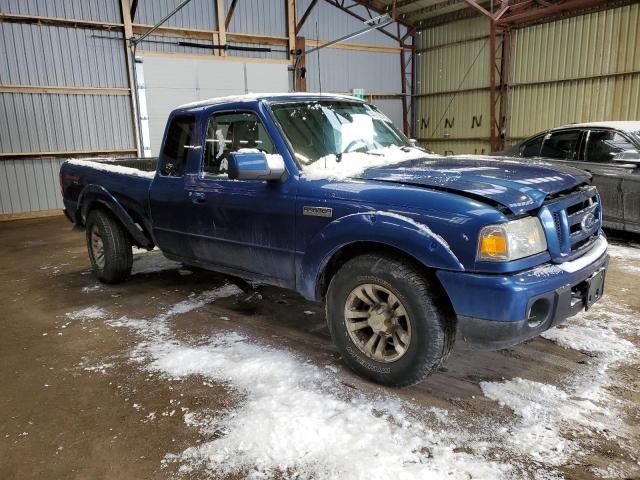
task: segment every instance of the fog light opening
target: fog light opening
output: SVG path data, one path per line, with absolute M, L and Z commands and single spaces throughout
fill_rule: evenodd
M 540 326 L 548 317 L 550 309 L 550 302 L 546 299 L 542 298 L 535 301 L 530 307 L 527 322 L 529 327 L 534 328 Z

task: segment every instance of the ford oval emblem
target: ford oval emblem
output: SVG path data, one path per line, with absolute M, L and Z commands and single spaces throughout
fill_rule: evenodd
M 587 231 L 591 229 L 595 224 L 596 223 L 596 219 L 593 213 L 587 213 L 583 218 L 581 221 L 581 227 L 583 231 Z

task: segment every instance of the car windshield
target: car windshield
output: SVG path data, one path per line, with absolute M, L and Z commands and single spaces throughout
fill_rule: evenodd
M 387 149 L 412 148 L 409 141 L 392 123 L 388 118 L 373 106 L 353 101 L 342 101 L 331 100 L 273 104 L 271 108 L 294 152 L 296 159 L 303 168 L 322 160 L 326 162 L 327 158 L 347 163 L 352 156 L 346 154 L 357 152 L 361 154 L 382 156 Z

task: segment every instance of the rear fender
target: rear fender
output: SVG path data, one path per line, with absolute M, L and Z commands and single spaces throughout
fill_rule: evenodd
M 101 185 L 91 184 L 86 186 L 80 194 L 78 199 L 79 211 L 76 215 L 76 219 L 85 223 L 88 213 L 98 205 L 105 208 L 113 214 L 121 223 L 134 239 L 135 243 L 145 248 L 153 246 L 153 242 L 149 237 L 136 223 L 124 208 L 112 194 Z
M 443 239 L 429 229 L 426 225 L 420 224 L 408 218 L 388 212 L 369 212 L 347 215 L 330 223 L 315 235 L 307 247 L 300 264 L 298 276 L 298 290 L 308 299 L 321 300 L 320 285 L 322 275 L 331 258 L 344 247 L 357 242 L 372 242 L 395 248 L 414 258 L 428 268 L 458 271 L 464 271 L 464 267 Z

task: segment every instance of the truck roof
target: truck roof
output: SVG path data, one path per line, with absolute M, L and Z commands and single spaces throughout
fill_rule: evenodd
M 177 107 L 176 110 L 196 108 L 228 103 L 249 102 L 253 102 L 261 100 L 271 101 L 308 100 L 330 99 L 355 101 L 362 102 L 362 100 L 352 96 L 342 94 L 328 93 L 289 92 L 287 93 L 250 93 L 239 95 L 216 97 L 189 103 Z

